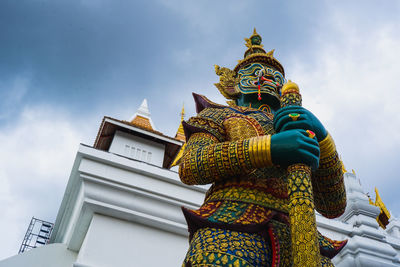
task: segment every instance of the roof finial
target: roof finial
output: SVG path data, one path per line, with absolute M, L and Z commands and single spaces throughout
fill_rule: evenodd
M 186 145 L 186 139 L 184 131 L 182 122 L 184 121 L 184 115 L 185 113 L 184 108 L 184 104 L 183 102 L 181 113 L 181 122 L 178 128 L 177 132 L 175 136 L 175 139 L 182 141 L 184 143 L 181 148 L 180 150 L 171 164 L 170 167 L 171 169 L 171 167 L 179 165 Z
M 150 113 L 148 107 L 147 99 L 145 98 L 142 102 L 137 112 L 137 114 L 145 117 L 150 117 Z
M 152 130 L 156 130 L 154 125 L 151 119 L 150 113 L 147 102 L 147 99 L 144 99 L 141 104 L 139 108 L 131 120 L 130 123 L 140 127 Z
M 185 112 L 184 108 L 184 104 L 183 102 L 181 113 L 181 123 L 184 119 Z
M 175 137 L 177 139 L 181 141 L 185 142 L 185 139 L 186 140 L 184 131 L 182 123 L 184 120 L 185 111 L 184 110 L 184 104 L 183 102 L 181 113 L 180 112 L 181 116 L 181 121 L 176 134 Z

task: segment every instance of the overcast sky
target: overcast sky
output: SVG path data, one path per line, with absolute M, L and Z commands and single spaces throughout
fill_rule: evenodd
M 93 144 L 101 120 L 104 115 L 129 120 L 146 97 L 156 129 L 173 137 L 179 124 L 181 107 L 184 102 L 188 117 L 195 114 L 191 93 L 197 92 L 216 102 L 225 103 L 213 84 L 219 80 L 214 73 L 214 64 L 233 68 L 245 51 L 244 38 L 250 36 L 255 26 L 262 37 L 266 51 L 275 48 L 275 56 L 285 67 L 286 77 L 298 83 L 303 96 L 303 105 L 317 115 L 334 138 L 345 165 L 349 171 L 354 169 L 365 191 L 372 194 L 376 185 L 388 208 L 395 216 L 400 217 L 399 193 L 400 138 L 399 91 L 400 61 L 400 0 L 375 1 L 227 1 L 149 0 L 145 1 L 111 0 L 1 0 L 0 5 L 0 235 L 0 259 L 17 254 L 32 215 L 54 223 L 79 143 Z

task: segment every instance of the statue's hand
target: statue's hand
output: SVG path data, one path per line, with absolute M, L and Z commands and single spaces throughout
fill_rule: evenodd
M 322 141 L 327 135 L 327 131 L 317 117 L 305 108 L 298 106 L 289 106 L 280 109 L 275 115 L 274 120 L 274 128 L 277 133 L 285 131 L 292 129 L 298 129 L 309 130 L 313 131 L 316 135 L 318 142 Z M 297 114 L 300 115 L 295 122 L 290 116 L 294 116 Z
M 310 138 L 308 133 L 304 130 L 297 130 L 289 130 L 278 133 L 271 136 L 271 155 L 272 161 L 275 165 L 288 166 L 297 163 L 301 163 L 305 164 L 309 166 L 314 170 L 318 168 L 319 162 L 319 156 L 320 154 L 319 145 L 316 139 Z

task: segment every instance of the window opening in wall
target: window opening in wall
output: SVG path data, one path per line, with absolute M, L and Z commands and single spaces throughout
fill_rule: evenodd
M 151 163 L 152 157 L 152 152 L 150 152 L 146 150 L 134 147 L 127 144 L 125 144 L 124 151 L 125 156 L 131 157 L 131 158 L 144 161 L 150 163 Z
M 132 158 L 135 156 L 136 148 L 135 147 L 131 147 L 131 153 L 130 154 Z

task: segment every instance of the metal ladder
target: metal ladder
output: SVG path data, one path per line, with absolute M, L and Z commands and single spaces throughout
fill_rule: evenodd
M 30 249 L 45 245 L 49 242 L 50 237 L 53 227 L 53 223 L 52 223 L 38 219 L 34 217 L 32 217 L 31 221 L 25 234 L 24 239 L 19 250 L 19 253 L 30 250 Z

